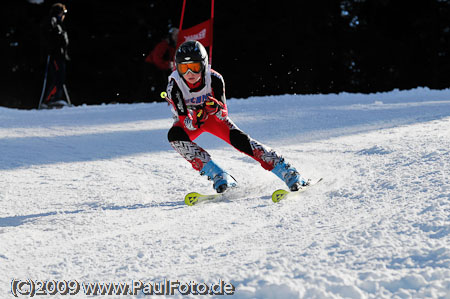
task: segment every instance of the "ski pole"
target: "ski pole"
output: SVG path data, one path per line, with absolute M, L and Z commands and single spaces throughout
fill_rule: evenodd
M 38 107 L 38 109 L 41 109 L 42 102 L 44 97 L 44 95 L 46 88 L 46 84 L 48 72 L 50 59 L 50 55 L 48 55 L 47 58 L 46 66 L 45 71 L 43 86 Z
M 167 97 L 167 94 L 164 90 L 163 93 L 162 91 L 160 95 L 161 97 L 161 98 L 165 99 L 168 103 L 169 104 L 173 106 L 175 108 L 173 101 Z
M 72 105 L 68 92 L 67 88 L 65 84 L 63 84 L 63 88 L 67 101 L 70 107 L 71 105 L 72 107 Z

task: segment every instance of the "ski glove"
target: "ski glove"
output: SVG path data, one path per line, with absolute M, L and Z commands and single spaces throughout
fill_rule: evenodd
M 213 97 L 212 96 L 208 96 L 208 100 L 204 103 L 204 109 L 207 114 L 210 115 L 216 114 L 219 110 L 223 108 L 223 103 L 222 103 Z
M 207 101 L 199 108 L 195 110 L 189 110 L 187 117 L 184 120 L 185 127 L 192 131 L 198 129 L 203 125 L 210 115 L 214 115 L 222 120 L 226 119 L 228 112 L 226 107 L 224 104 L 213 97 L 209 96 Z
M 188 116 L 186 118 L 184 122 L 186 127 L 190 130 L 195 130 L 201 127 L 207 119 L 208 115 L 204 110 L 204 108 L 199 108 L 201 109 L 193 110 L 189 110 Z

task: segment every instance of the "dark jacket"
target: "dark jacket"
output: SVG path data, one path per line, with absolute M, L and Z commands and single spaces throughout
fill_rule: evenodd
M 69 60 L 69 58 L 67 50 L 69 42 L 68 34 L 64 27 L 63 23 L 58 17 L 52 16 L 49 20 L 47 24 L 45 32 L 46 37 L 47 47 L 48 54 L 56 59 L 60 59 L 65 58 L 63 59 Z

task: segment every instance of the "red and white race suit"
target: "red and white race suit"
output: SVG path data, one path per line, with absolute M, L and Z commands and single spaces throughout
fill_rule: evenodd
M 228 114 L 223 77 L 208 66 L 204 71 L 200 86 L 191 89 L 183 78 L 175 70 L 169 77 L 169 83 L 167 89 L 168 99 L 173 102 L 172 109 L 175 121 L 168 133 L 168 139 L 174 149 L 192 164 L 193 168 L 199 171 L 212 159 L 209 153 L 192 141 L 205 132 L 211 133 L 231 145 L 239 151 L 251 157 L 260 163 L 264 169 L 271 171 L 274 167 L 282 158 L 276 152 L 253 139 L 237 127 L 229 117 Z M 200 119 L 196 116 L 203 107 L 205 102 L 208 101 L 208 97 L 213 97 L 222 103 L 224 106 L 215 113 L 210 115 L 202 114 Z

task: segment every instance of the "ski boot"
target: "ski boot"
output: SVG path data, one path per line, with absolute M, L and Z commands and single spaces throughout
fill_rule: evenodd
M 300 176 L 299 172 L 292 166 L 290 164 L 286 163 L 284 159 L 281 159 L 276 165 L 272 172 L 285 182 L 288 187 L 289 187 L 290 191 L 297 191 L 303 187 L 309 185 L 309 180 L 306 180 Z
M 211 160 L 202 168 L 200 175 L 207 175 L 208 179 L 214 181 L 213 186 L 217 193 L 222 193 L 228 188 L 237 186 L 237 183 L 234 178 L 227 173 L 219 166 Z

